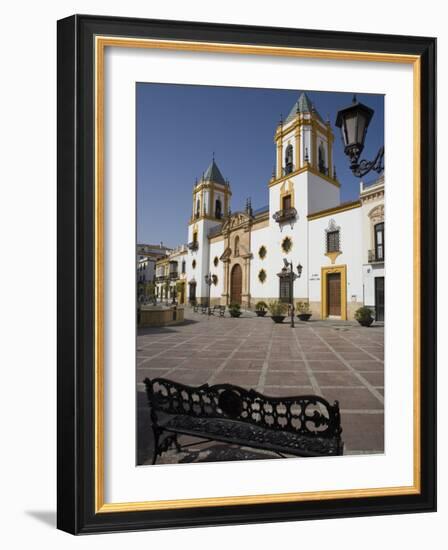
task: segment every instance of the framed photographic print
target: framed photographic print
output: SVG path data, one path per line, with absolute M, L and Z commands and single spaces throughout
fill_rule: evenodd
M 216 525 L 430 511 L 436 507 L 435 278 L 435 39 L 426 38 L 73 15 L 58 22 L 58 528 L 74 534 L 157 528 Z

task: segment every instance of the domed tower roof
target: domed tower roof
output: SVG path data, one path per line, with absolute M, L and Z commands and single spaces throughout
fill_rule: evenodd
M 208 167 L 204 174 L 203 173 L 202 181 L 208 181 L 221 184 L 226 186 L 226 182 L 225 180 L 214 159 L 213 159 L 211 163 Z
M 284 122 L 286 124 L 292 121 L 297 115 L 297 113 L 314 113 L 322 122 L 322 118 L 315 108 L 313 103 L 305 92 L 302 92 L 297 100 L 294 104 L 289 114 Z

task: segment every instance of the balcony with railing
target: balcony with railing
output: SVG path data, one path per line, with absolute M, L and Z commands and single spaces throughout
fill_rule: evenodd
M 187 244 L 189 250 L 193 251 L 197 251 L 199 247 L 199 245 L 198 241 L 195 241 L 195 240 Z
M 370 249 L 372 250 L 368 250 L 368 263 L 384 263 L 384 251 L 381 249 Z
M 293 207 L 284 209 L 278 211 L 273 214 L 273 219 L 278 223 L 282 223 L 291 221 L 296 219 L 297 215 L 297 210 Z

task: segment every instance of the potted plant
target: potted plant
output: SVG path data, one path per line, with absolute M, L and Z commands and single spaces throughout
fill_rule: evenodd
M 260 317 L 264 317 L 266 314 L 267 305 L 264 301 L 260 301 L 256 303 L 255 307 L 255 311 L 256 315 Z
M 286 316 L 287 308 L 287 304 L 277 301 L 273 301 L 269 303 L 268 308 L 271 314 L 272 320 L 276 323 L 282 323 Z
M 359 324 L 363 326 L 368 327 L 373 323 L 374 319 L 372 315 L 372 312 L 370 308 L 366 306 L 361 306 L 355 313 L 355 318 L 359 323 Z
M 312 314 L 309 305 L 308 301 L 301 301 L 297 302 L 296 307 L 298 312 L 297 317 L 302 321 L 307 321 L 311 318 Z
M 230 304 L 228 308 L 230 316 L 238 318 L 241 314 L 241 308 L 240 304 L 236 303 L 232 304 Z

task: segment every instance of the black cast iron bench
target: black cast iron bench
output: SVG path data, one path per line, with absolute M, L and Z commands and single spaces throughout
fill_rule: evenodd
M 343 454 L 342 432 L 338 401 L 331 405 L 320 396 L 309 395 L 286 397 L 271 397 L 230 384 L 205 385 L 193 387 L 162 378 L 151 379 L 145 378 L 145 383 L 150 409 L 154 442 L 153 465 L 156 461 L 157 457 L 174 445 L 179 452 L 182 448 L 178 441 L 178 435 L 187 435 L 210 441 L 216 441 L 271 451 L 283 457 L 289 455 L 305 457 L 318 456 L 334 456 Z
M 219 315 L 219 316 L 224 317 L 225 313 L 226 307 L 225 305 L 214 305 L 211 311 L 211 314 L 214 315 L 216 311 Z

